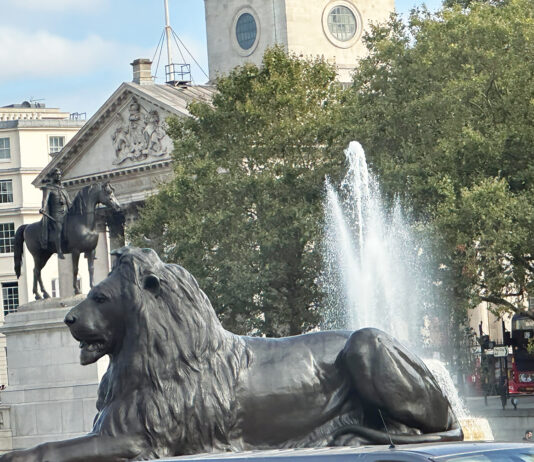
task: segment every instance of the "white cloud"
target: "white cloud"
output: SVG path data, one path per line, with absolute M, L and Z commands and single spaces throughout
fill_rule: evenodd
M 73 10 L 77 11 L 82 10 L 86 11 L 98 9 L 103 5 L 109 2 L 109 0 L 1 0 L 14 8 L 36 11 L 34 10 L 45 11 L 62 11 Z
M 0 61 L 2 65 L 0 75 L 0 81 L 7 81 L 24 78 L 37 79 L 44 77 L 64 77 L 81 75 L 90 73 L 96 69 L 115 69 L 128 64 L 133 57 L 151 57 L 151 51 L 144 49 L 138 48 L 103 39 L 96 35 L 89 36 L 82 40 L 77 41 L 56 35 L 46 31 L 24 32 L 18 29 L 0 26 Z

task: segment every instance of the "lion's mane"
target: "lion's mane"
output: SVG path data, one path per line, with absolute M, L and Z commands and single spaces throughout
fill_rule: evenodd
M 143 454 L 143 458 L 229 449 L 230 432 L 237 418 L 233 410 L 234 391 L 241 371 L 247 367 L 250 357 L 244 342 L 238 337 L 223 329 L 208 299 L 190 273 L 178 265 L 163 263 L 152 249 L 125 248 L 115 251 L 116 260 L 112 271 L 119 271 L 121 283 L 121 301 L 125 315 L 125 333 L 120 351 L 111 358 L 110 365 L 100 384 L 97 406 L 99 412 L 95 419 L 95 430 L 110 434 L 143 433 L 151 452 Z M 147 275 L 156 276 L 160 282 L 159 294 L 155 295 L 143 287 L 143 278 Z

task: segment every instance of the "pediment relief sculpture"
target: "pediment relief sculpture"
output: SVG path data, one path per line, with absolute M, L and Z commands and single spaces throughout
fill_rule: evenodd
M 134 97 L 128 107 L 128 112 L 124 115 L 119 112 L 116 116 L 115 127 L 112 133 L 112 140 L 115 152 L 115 158 L 112 164 L 119 165 L 127 161 L 141 161 L 150 157 L 161 157 L 170 153 L 171 143 L 166 134 L 166 125 L 159 113 L 156 109 L 148 109 L 143 107 Z

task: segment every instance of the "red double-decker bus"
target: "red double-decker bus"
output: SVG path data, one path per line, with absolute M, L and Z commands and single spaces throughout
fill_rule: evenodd
M 509 368 L 508 387 L 510 393 L 534 393 L 534 355 L 528 352 L 529 341 L 534 343 L 534 319 L 524 315 L 517 314 L 513 316 L 511 329 L 510 342 L 512 347 L 511 364 Z

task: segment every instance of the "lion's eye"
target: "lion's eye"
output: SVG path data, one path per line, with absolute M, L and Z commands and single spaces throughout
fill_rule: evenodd
M 95 294 L 94 296 L 93 294 L 93 299 L 98 303 L 103 303 L 107 301 L 107 297 L 105 295 L 101 294 Z

